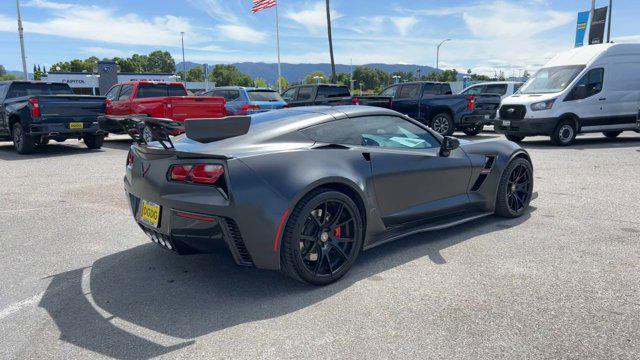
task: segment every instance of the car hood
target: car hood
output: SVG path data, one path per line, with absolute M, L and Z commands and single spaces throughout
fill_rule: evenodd
M 515 94 L 505 98 L 502 102 L 502 105 L 527 105 L 556 98 L 561 94 L 559 93 L 549 93 L 547 94 Z

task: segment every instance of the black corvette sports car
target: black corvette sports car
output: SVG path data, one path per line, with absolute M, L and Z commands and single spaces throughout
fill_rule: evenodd
M 493 214 L 515 218 L 525 213 L 533 194 L 533 167 L 528 153 L 515 143 L 504 140 L 469 142 L 441 136 L 422 124 L 392 110 L 363 106 L 313 107 L 278 110 L 245 117 L 186 120 L 186 134 L 172 139 L 162 134 L 172 123 L 158 119 L 139 120 L 152 128 L 159 141 L 148 144 L 138 138 L 128 154 L 124 184 L 135 220 L 154 242 L 180 254 L 209 253 L 226 246 L 238 264 L 282 271 L 293 278 L 315 284 L 328 284 L 340 278 L 350 269 L 361 251 L 410 234 L 441 229 Z M 128 119 L 129 126 L 135 126 L 135 119 Z

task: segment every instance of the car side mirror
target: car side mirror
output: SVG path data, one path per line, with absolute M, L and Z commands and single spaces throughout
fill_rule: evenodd
M 458 139 L 454 137 L 449 136 L 445 136 L 441 145 L 440 151 L 440 155 L 445 157 L 450 155 L 450 152 L 456 149 L 460 146 L 460 143 Z
M 577 85 L 574 91 L 574 99 L 582 99 L 586 98 L 588 93 L 587 90 L 587 86 L 584 84 L 581 84 Z

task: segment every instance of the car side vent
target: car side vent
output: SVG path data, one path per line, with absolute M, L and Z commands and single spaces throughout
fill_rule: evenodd
M 232 219 L 226 217 L 225 221 L 228 232 L 231 239 L 230 245 L 233 246 L 232 252 L 236 258 L 239 265 L 248 266 L 253 266 L 253 262 L 251 257 L 246 247 L 241 234 L 238 226 L 236 222 Z
M 486 158 L 485 163 L 477 179 L 471 189 L 471 191 L 478 191 L 488 176 L 490 174 L 495 161 L 495 155 L 487 155 Z

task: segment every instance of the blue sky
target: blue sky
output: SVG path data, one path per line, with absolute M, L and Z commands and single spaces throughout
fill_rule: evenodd
M 332 0 L 335 62 L 360 64 L 373 62 L 417 64 L 435 66 L 435 45 L 444 38 L 453 39 L 441 48 L 440 67 L 463 69 L 471 68 L 480 73 L 490 73 L 502 69 L 509 75 L 514 68 L 534 70 L 557 52 L 573 47 L 576 12 L 589 8 L 590 0 L 447 0 Z M 34 64 L 49 65 L 57 61 L 76 58 L 125 56 L 160 49 L 170 51 L 177 61 L 181 60 L 180 32 L 185 31 L 186 60 L 208 64 L 248 61 L 275 62 L 275 12 L 273 8 L 252 15 L 251 0 L 21 0 L 29 68 Z M 279 2 L 282 61 L 296 63 L 329 62 L 324 0 L 283 0 Z M 0 0 L 0 63 L 8 69 L 20 69 L 20 60 L 14 0 Z M 636 18 L 640 12 L 640 0 L 614 0 L 612 36 L 616 41 L 640 41 Z M 597 6 L 606 6 L 607 0 L 597 0 Z

